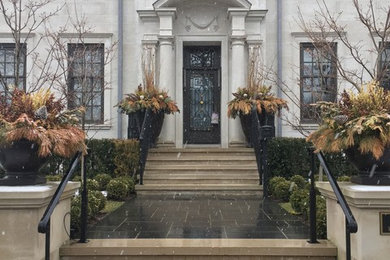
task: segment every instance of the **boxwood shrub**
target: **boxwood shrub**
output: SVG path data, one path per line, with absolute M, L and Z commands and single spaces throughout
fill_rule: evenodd
M 310 169 L 310 156 L 307 149 L 312 145 L 306 142 L 304 138 L 294 138 L 278 137 L 270 140 L 268 144 L 268 164 L 270 171 L 270 177 L 275 176 L 281 176 L 286 178 L 290 178 L 294 175 L 301 175 L 306 177 Z M 325 156 L 328 164 L 335 176 L 346 175 L 352 175 L 357 173 L 356 169 L 350 164 L 343 153 L 336 153 L 334 154 L 326 154 Z M 315 158 L 315 166 L 317 170 L 319 165 L 317 158 Z
M 119 179 L 115 178 L 110 181 L 107 186 L 107 196 L 109 199 L 118 200 L 125 200 L 128 194 L 128 185 L 123 181 Z
M 112 178 L 109 174 L 102 173 L 97 175 L 94 177 L 94 181 L 95 179 L 98 183 L 99 185 L 99 190 L 106 190 L 107 185 Z

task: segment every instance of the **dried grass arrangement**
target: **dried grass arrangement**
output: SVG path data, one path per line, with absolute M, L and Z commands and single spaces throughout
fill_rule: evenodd
M 41 157 L 46 157 L 54 154 L 59 156 L 68 158 L 74 155 L 78 151 L 86 152 L 85 137 L 85 132 L 78 127 L 79 120 L 77 115 L 80 110 L 64 110 L 64 106 L 60 100 L 56 100 L 53 94 L 48 90 L 40 90 L 34 93 L 28 94 L 21 90 L 16 89 L 8 96 L 0 95 L 0 145 L 7 146 L 18 140 L 26 139 L 39 145 L 38 154 Z
M 318 102 L 315 106 L 319 108 L 321 112 L 322 123 L 320 125 L 319 129 L 308 136 L 307 140 L 313 143 L 317 149 L 326 152 L 338 152 L 350 148 L 356 147 L 363 154 L 372 154 L 377 160 L 383 155 L 385 148 L 390 147 L 390 92 L 380 87 L 378 82 L 374 81 L 362 87 L 359 93 L 347 92 L 342 93 L 340 101 L 336 103 L 328 102 Z
M 137 89 L 134 93 L 127 94 L 125 98 L 119 102 L 118 106 L 121 112 L 125 114 L 128 114 L 139 111 L 144 111 L 147 109 L 151 109 L 154 113 L 163 112 L 167 114 L 172 114 L 179 111 L 175 101 L 171 99 L 171 98 L 166 91 L 160 89 L 155 83 L 155 76 L 154 65 L 151 70 L 144 62 L 143 67 L 144 80 L 143 85 L 140 84 Z
M 271 92 L 271 88 L 264 85 L 265 78 L 261 65 L 258 59 L 258 55 L 252 55 L 252 58 L 249 63 L 248 70 L 247 80 L 248 84 L 247 87 L 238 88 L 237 92 L 233 93 L 234 99 L 228 102 L 228 116 L 234 118 L 240 115 L 247 115 L 250 113 L 252 105 L 255 105 L 258 113 L 260 114 L 264 112 L 270 113 L 274 114 L 278 112 L 283 108 L 288 109 L 287 102 L 283 99 L 274 96 Z

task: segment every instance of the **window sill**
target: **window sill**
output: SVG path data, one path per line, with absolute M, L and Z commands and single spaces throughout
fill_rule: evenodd
M 90 130 L 109 130 L 113 127 L 112 126 L 111 124 L 87 124 L 86 123 L 85 128 L 87 131 Z

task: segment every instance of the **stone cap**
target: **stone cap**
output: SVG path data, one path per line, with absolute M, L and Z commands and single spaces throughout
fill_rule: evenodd
M 38 208 L 45 207 L 49 203 L 57 188 L 60 182 L 50 182 L 44 185 L 24 186 L 0 186 L 0 209 L 24 208 Z M 69 182 L 66 187 L 61 197 L 60 201 L 68 198 L 73 196 L 78 188 L 80 187 L 80 182 Z
M 390 186 L 380 186 L 360 185 L 348 182 L 339 182 L 339 186 L 343 194 L 349 205 L 358 208 L 390 208 Z M 316 185 L 322 195 L 328 199 L 336 200 L 336 197 L 329 183 L 330 182 L 316 182 Z

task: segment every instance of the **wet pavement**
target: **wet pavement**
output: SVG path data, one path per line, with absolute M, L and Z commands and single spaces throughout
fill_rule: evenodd
M 94 226 L 89 228 L 88 235 L 89 239 L 116 238 L 272 238 L 305 239 L 309 237 L 309 227 L 297 216 L 290 215 L 275 202 L 271 200 L 262 200 L 254 198 L 228 198 L 212 196 L 208 197 L 181 196 L 177 197 L 167 196 L 163 197 L 144 196 L 131 198 L 123 206 L 104 218 Z

